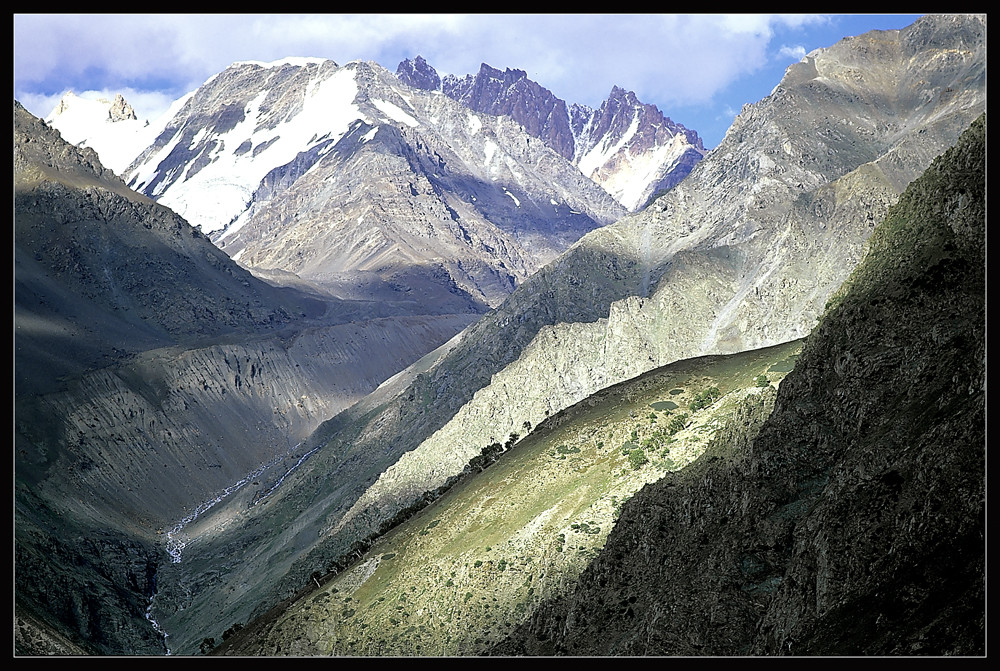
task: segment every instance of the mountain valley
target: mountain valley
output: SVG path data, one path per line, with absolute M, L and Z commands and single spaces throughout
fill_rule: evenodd
M 66 541 L 66 530 L 98 529 L 113 543 L 141 547 L 148 567 L 158 564 L 157 531 L 183 516 L 186 509 L 303 441 L 324 419 L 351 405 L 396 372 L 450 339 L 470 323 L 471 315 L 394 315 L 392 307 L 269 285 L 236 264 L 175 214 L 128 189 L 113 173 L 102 168 L 91 150 L 78 151 L 15 103 L 15 322 L 15 456 L 19 571 L 37 570 L 56 546 L 73 555 L 88 536 Z M 59 578 L 19 591 L 18 599 L 48 601 L 72 597 Z M 142 569 L 130 597 L 141 616 L 151 591 L 149 570 Z M 67 617 L 80 625 L 96 616 L 87 607 L 66 605 Z M 131 649 L 132 644 L 111 640 L 109 651 Z M 104 606 L 97 600 L 88 607 L 99 612 Z
M 980 655 L 985 653 L 985 16 L 929 14 L 903 30 L 869 32 L 812 52 L 790 68 L 768 97 L 744 107 L 720 145 L 707 153 L 697 135 L 617 86 L 599 110 L 564 102 L 520 71 L 483 65 L 477 75 L 443 77 L 419 55 L 390 71 L 376 63 L 305 58 L 234 62 L 147 126 L 122 99 L 88 106 L 70 95 L 45 122 L 15 104 L 15 654 L 458 655 Z

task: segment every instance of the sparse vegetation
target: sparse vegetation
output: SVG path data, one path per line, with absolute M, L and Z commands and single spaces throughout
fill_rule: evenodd
M 235 623 L 229 628 L 223 632 L 222 637 L 224 641 L 229 639 L 232 636 L 241 631 L 243 627 L 243 623 Z
M 640 449 L 634 449 L 630 451 L 628 456 L 629 462 L 633 470 L 637 470 L 647 463 L 649 461 L 644 451 Z
M 674 385 L 634 392 L 620 404 L 586 410 L 584 423 L 573 419 L 548 437 L 534 436 L 531 442 L 498 462 L 492 470 L 481 472 L 507 450 L 494 441 L 469 463 L 483 468 L 467 468 L 459 497 L 439 500 L 429 517 L 412 519 L 399 539 L 421 539 L 420 543 L 403 546 L 390 541 L 378 555 L 384 560 L 399 554 L 407 561 L 383 561 L 361 586 L 343 590 L 357 599 L 348 603 L 339 599 L 336 611 L 325 601 L 314 601 L 312 616 L 323 619 L 338 654 L 366 654 L 374 648 L 386 652 L 415 651 L 418 644 L 435 654 L 474 654 L 504 635 L 506 622 L 520 620 L 541 599 L 549 598 L 552 586 L 573 579 L 599 551 L 624 502 L 640 487 L 663 472 L 684 466 L 706 446 L 717 426 L 715 411 L 730 412 L 725 402 L 696 416 L 677 409 L 675 402 L 662 400 L 680 380 L 673 379 Z M 725 377 L 701 369 L 689 379 L 699 390 Z M 762 364 L 756 359 L 752 368 L 741 363 L 731 372 L 753 381 Z M 437 626 L 405 630 L 423 622 L 419 613 L 442 612 Z M 520 508 L 513 503 L 539 497 L 545 507 Z M 511 529 L 522 533 L 540 519 L 538 531 L 514 540 Z M 693 418 L 702 432 L 675 437 L 678 430 L 691 428 Z M 587 491 L 590 498 L 575 501 L 565 493 Z M 675 410 L 656 407 L 652 403 L 671 403 Z M 771 361 L 788 358 L 788 347 Z M 710 386 L 700 397 L 711 398 Z M 334 585 L 323 585 L 331 593 Z

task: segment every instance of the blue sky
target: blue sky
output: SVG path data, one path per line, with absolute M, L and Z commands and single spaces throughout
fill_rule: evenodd
M 290 56 L 327 57 L 341 64 L 358 59 L 375 61 L 394 72 L 400 60 L 421 55 L 442 74 L 464 75 L 477 72 L 483 61 L 497 68 L 517 68 L 564 100 L 598 107 L 615 85 L 635 91 L 641 101 L 655 104 L 668 117 L 700 133 L 707 148 L 717 145 L 743 104 L 763 99 L 779 82 L 786 68 L 812 50 L 830 46 L 843 37 L 878 29 L 899 29 L 912 23 L 919 15 L 592 14 L 416 14 L 304 15 L 20 14 L 14 16 L 14 97 L 35 115 L 46 117 L 67 89 L 85 95 L 123 93 L 141 117 L 155 118 L 173 102 L 237 60 L 271 61 Z

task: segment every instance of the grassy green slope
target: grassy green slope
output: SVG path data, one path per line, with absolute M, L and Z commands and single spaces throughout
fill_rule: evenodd
M 360 561 L 301 597 L 281 614 L 252 624 L 217 651 L 239 654 L 443 655 L 476 654 L 505 636 L 544 600 L 565 593 L 604 543 L 623 502 L 646 484 L 695 460 L 748 397 L 770 408 L 774 386 L 785 376 L 801 346 L 796 342 L 725 357 L 706 357 L 678 362 L 607 389 L 546 420 L 487 470 L 460 480 L 446 495 L 385 535 Z M 693 412 L 689 405 L 710 387 L 718 387 L 721 398 Z M 674 432 L 670 424 L 685 414 L 684 428 Z M 760 374 L 771 384 L 757 386 Z

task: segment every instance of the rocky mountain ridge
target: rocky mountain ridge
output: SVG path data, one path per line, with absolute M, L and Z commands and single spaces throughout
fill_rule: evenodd
M 404 60 L 397 67 L 397 77 L 414 87 L 441 92 L 474 110 L 488 114 L 509 116 L 522 125 L 529 134 L 540 139 L 609 192 L 630 211 L 641 209 L 655 196 L 679 183 L 707 152 L 697 134 L 664 116 L 654 105 L 640 103 L 633 92 L 614 86 L 607 100 L 596 110 L 577 104 L 570 105 L 528 77 L 525 71 L 507 68 L 503 72 L 484 63 L 476 75 L 441 77 L 421 56 L 413 60 Z
M 588 231 L 617 219 L 625 211 L 609 195 L 505 117 L 479 116 L 445 97 L 409 87 L 375 63 L 352 62 L 342 67 L 324 59 L 291 59 L 272 63 L 240 62 L 215 76 L 190 96 L 153 144 L 137 158 L 129 172 L 129 184 L 198 223 L 229 254 L 246 266 L 294 273 L 346 298 L 375 298 L 414 303 L 425 312 L 450 303 L 450 311 L 480 312 L 499 303 L 521 281 Z
M 803 354 L 780 387 L 775 408 L 755 437 L 736 436 L 711 448 L 693 466 L 646 487 L 627 503 L 605 549 L 587 570 L 573 594 L 543 606 L 495 651 L 502 654 L 641 655 L 985 655 L 985 123 L 982 117 L 910 187 L 872 237 L 870 249 L 805 344 Z
M 58 132 L 26 112 L 15 100 L 15 301 L 17 325 L 27 344 L 18 353 L 29 357 L 30 347 L 41 346 L 37 354 L 55 366 L 59 352 L 85 366 L 96 363 L 87 350 L 128 353 L 205 338 L 219 338 L 227 334 L 280 328 L 294 318 L 290 311 L 315 314 L 327 307 L 312 297 L 271 287 L 235 264 L 181 218 L 147 198 L 131 191 L 112 171 L 101 165 L 93 149 L 79 149 L 66 143 Z M 69 341 L 54 347 L 50 338 Z M 19 383 L 34 384 L 30 379 L 19 377 Z M 46 377 L 31 375 L 35 382 Z

